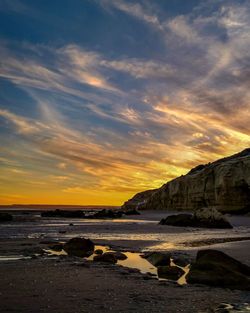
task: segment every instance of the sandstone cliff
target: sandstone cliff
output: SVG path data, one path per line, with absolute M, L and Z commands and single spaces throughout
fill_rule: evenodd
M 192 211 L 204 207 L 214 207 L 223 212 L 237 212 L 241 213 L 250 212 L 250 148 L 239 153 L 229 157 L 221 159 L 209 164 L 197 166 L 187 174 L 168 182 L 158 189 L 148 191 L 137 194 L 131 199 L 124 203 L 122 207 L 124 209 L 130 208 L 164 210 L 187 210 Z

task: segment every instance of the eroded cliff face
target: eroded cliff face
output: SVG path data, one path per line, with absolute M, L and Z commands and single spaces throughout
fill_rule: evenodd
M 127 207 L 131 204 L 139 209 L 171 210 L 192 211 L 204 207 L 214 207 L 223 212 L 230 212 L 234 211 L 243 212 L 250 212 L 250 149 L 246 149 L 240 153 L 227 158 L 222 159 L 206 165 L 199 166 L 193 169 L 187 174 L 177 178 L 165 184 L 161 188 L 145 193 L 141 193 L 139 198 L 138 194 L 124 204 L 123 208 Z M 137 201 L 138 197 L 140 201 Z

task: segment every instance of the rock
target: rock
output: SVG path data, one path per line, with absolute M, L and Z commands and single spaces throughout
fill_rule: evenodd
M 176 280 L 177 281 L 181 276 L 185 274 L 185 272 L 180 268 L 176 266 L 158 266 L 157 269 L 158 276 L 159 278 L 163 278 L 172 280 Z
M 72 223 L 70 223 L 69 226 L 74 226 L 74 224 Z
M 150 196 L 156 191 L 158 190 L 156 189 L 152 189 L 154 190 L 149 190 L 138 193 L 131 199 L 125 202 L 121 207 L 121 209 L 126 211 L 131 210 L 136 210 L 138 206 L 145 204 L 145 203 Z
M 75 211 L 71 210 L 67 211 L 68 210 L 64 210 L 56 209 L 57 210 L 49 211 L 45 211 L 41 213 L 41 217 L 53 217 L 70 218 L 84 218 L 85 216 L 84 212 L 80 210 Z
M 121 211 L 117 211 L 104 209 L 102 210 L 97 212 L 90 217 L 95 218 L 101 219 L 99 218 L 110 218 L 115 219 L 113 218 L 118 218 L 122 217 L 122 213 Z
M 177 265 L 181 267 L 186 267 L 189 263 L 190 265 L 190 260 L 186 259 L 188 258 L 177 256 L 179 257 L 174 257 L 173 261 L 175 265 Z
M 189 226 L 190 227 L 213 228 L 233 228 L 232 226 L 223 215 L 214 208 L 203 208 L 201 209 L 196 211 L 193 215 L 191 214 L 183 214 L 171 215 L 166 218 L 161 220 L 159 224 L 162 225 L 167 225 L 185 227 Z
M 246 313 L 250 311 L 250 304 L 248 303 L 220 303 L 216 308 L 212 308 L 208 311 L 206 312 L 215 313 L 231 313 L 235 312 L 240 313 Z
M 123 260 L 127 259 L 127 256 L 123 253 L 119 251 L 115 251 L 117 252 L 108 252 L 105 254 L 113 254 L 116 259 L 119 260 Z
M 149 262 L 156 267 L 161 266 L 165 266 L 170 265 L 170 254 L 158 252 L 153 252 L 145 256 L 145 259 Z
M 214 250 L 202 250 L 197 252 L 196 262 L 192 265 L 190 270 L 186 278 L 188 283 L 197 283 L 233 289 L 250 290 L 250 267 L 240 262 L 220 251 Z
M 0 213 L 0 222 L 8 222 L 13 220 L 13 216 L 11 214 L 7 213 Z
M 93 252 L 97 255 L 99 255 L 103 254 L 103 250 L 102 249 L 98 249 Z
M 94 256 L 93 261 L 98 262 L 102 262 L 114 264 L 117 263 L 117 260 L 113 253 L 102 253 L 104 254 Z
M 50 245 L 49 246 L 50 249 L 55 251 L 59 251 L 63 250 L 64 245 L 60 243 L 56 244 Z
M 150 190 L 137 194 L 122 206 L 123 210 L 134 208 L 139 209 L 152 209 L 192 211 L 205 207 L 214 207 L 221 212 L 237 213 L 246 214 L 250 212 L 250 148 L 232 156 L 218 160 L 212 163 L 195 167 L 188 173 L 168 182 L 158 189 L 154 190 Z
M 46 252 L 41 248 L 42 247 L 37 246 L 33 247 L 27 248 L 22 251 L 22 254 L 25 256 L 42 255 Z
M 131 210 L 127 210 L 123 213 L 126 215 L 140 215 L 140 212 L 138 210 L 134 209 L 129 209 Z
M 160 221 L 159 224 L 162 225 L 179 226 L 184 227 L 188 226 L 192 226 L 193 222 L 193 218 L 192 214 L 178 214 L 174 215 L 171 215 Z
M 63 248 L 68 254 L 69 255 L 81 257 L 87 257 L 93 254 L 94 250 L 94 244 L 90 239 L 80 238 L 76 237 L 69 240 L 68 242 L 64 244 Z
M 223 215 L 214 208 L 203 208 L 201 209 L 200 209 L 195 212 L 193 217 L 194 223 L 198 227 L 218 228 L 233 228 L 224 215 Z

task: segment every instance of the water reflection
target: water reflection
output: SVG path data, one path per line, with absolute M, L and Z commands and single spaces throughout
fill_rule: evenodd
M 165 278 L 162 278 L 158 276 L 157 267 L 153 266 L 149 261 L 141 256 L 141 253 L 133 252 L 132 252 L 127 251 L 122 253 L 125 254 L 127 258 L 124 260 L 117 260 L 117 264 L 128 268 L 135 269 L 139 270 L 142 274 L 147 274 L 147 273 L 151 275 L 159 280 L 169 280 Z M 178 285 L 182 285 L 186 284 L 186 275 L 188 274 L 189 270 L 189 265 L 182 267 L 175 264 L 171 258 L 171 261 L 170 266 L 181 268 L 184 272 L 184 273 L 177 281 Z M 57 251 L 50 249 L 46 249 L 44 250 L 48 255 L 53 256 L 58 256 L 67 255 L 67 254 L 64 250 L 58 251 Z M 95 251 L 100 250 L 102 250 L 102 253 L 109 252 L 116 252 L 115 250 L 111 250 L 109 246 L 99 245 L 95 245 Z M 94 257 L 98 254 L 94 252 L 92 255 L 87 258 L 86 259 L 90 261 L 93 261 Z

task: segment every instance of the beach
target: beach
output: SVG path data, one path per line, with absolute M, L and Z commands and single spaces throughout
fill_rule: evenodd
M 160 219 L 171 213 L 152 211 L 143 212 L 137 216 L 128 216 L 113 220 L 109 219 L 101 220 L 49 218 L 41 218 L 39 212 L 14 212 L 14 221 L 0 225 L 0 268 L 1 284 L 0 288 L 1 312 L 16 312 L 20 313 L 33 312 L 163 312 L 207 312 L 221 303 L 239 303 L 250 302 L 249 291 L 232 290 L 193 284 L 179 284 L 170 280 L 160 280 L 145 268 L 144 272 L 138 263 L 139 254 L 155 251 L 167 252 L 176 257 L 182 258 L 191 263 L 195 258 L 197 251 L 203 249 L 216 249 L 224 252 L 245 264 L 250 265 L 249 239 L 250 233 L 250 217 L 234 216 L 227 216 L 234 227 L 233 229 L 203 229 L 157 225 Z M 95 244 L 117 251 L 121 251 L 136 256 L 130 263 L 106 264 L 91 261 L 85 258 L 74 257 L 48 251 L 48 246 L 54 243 L 64 242 L 74 237 L 90 238 Z

